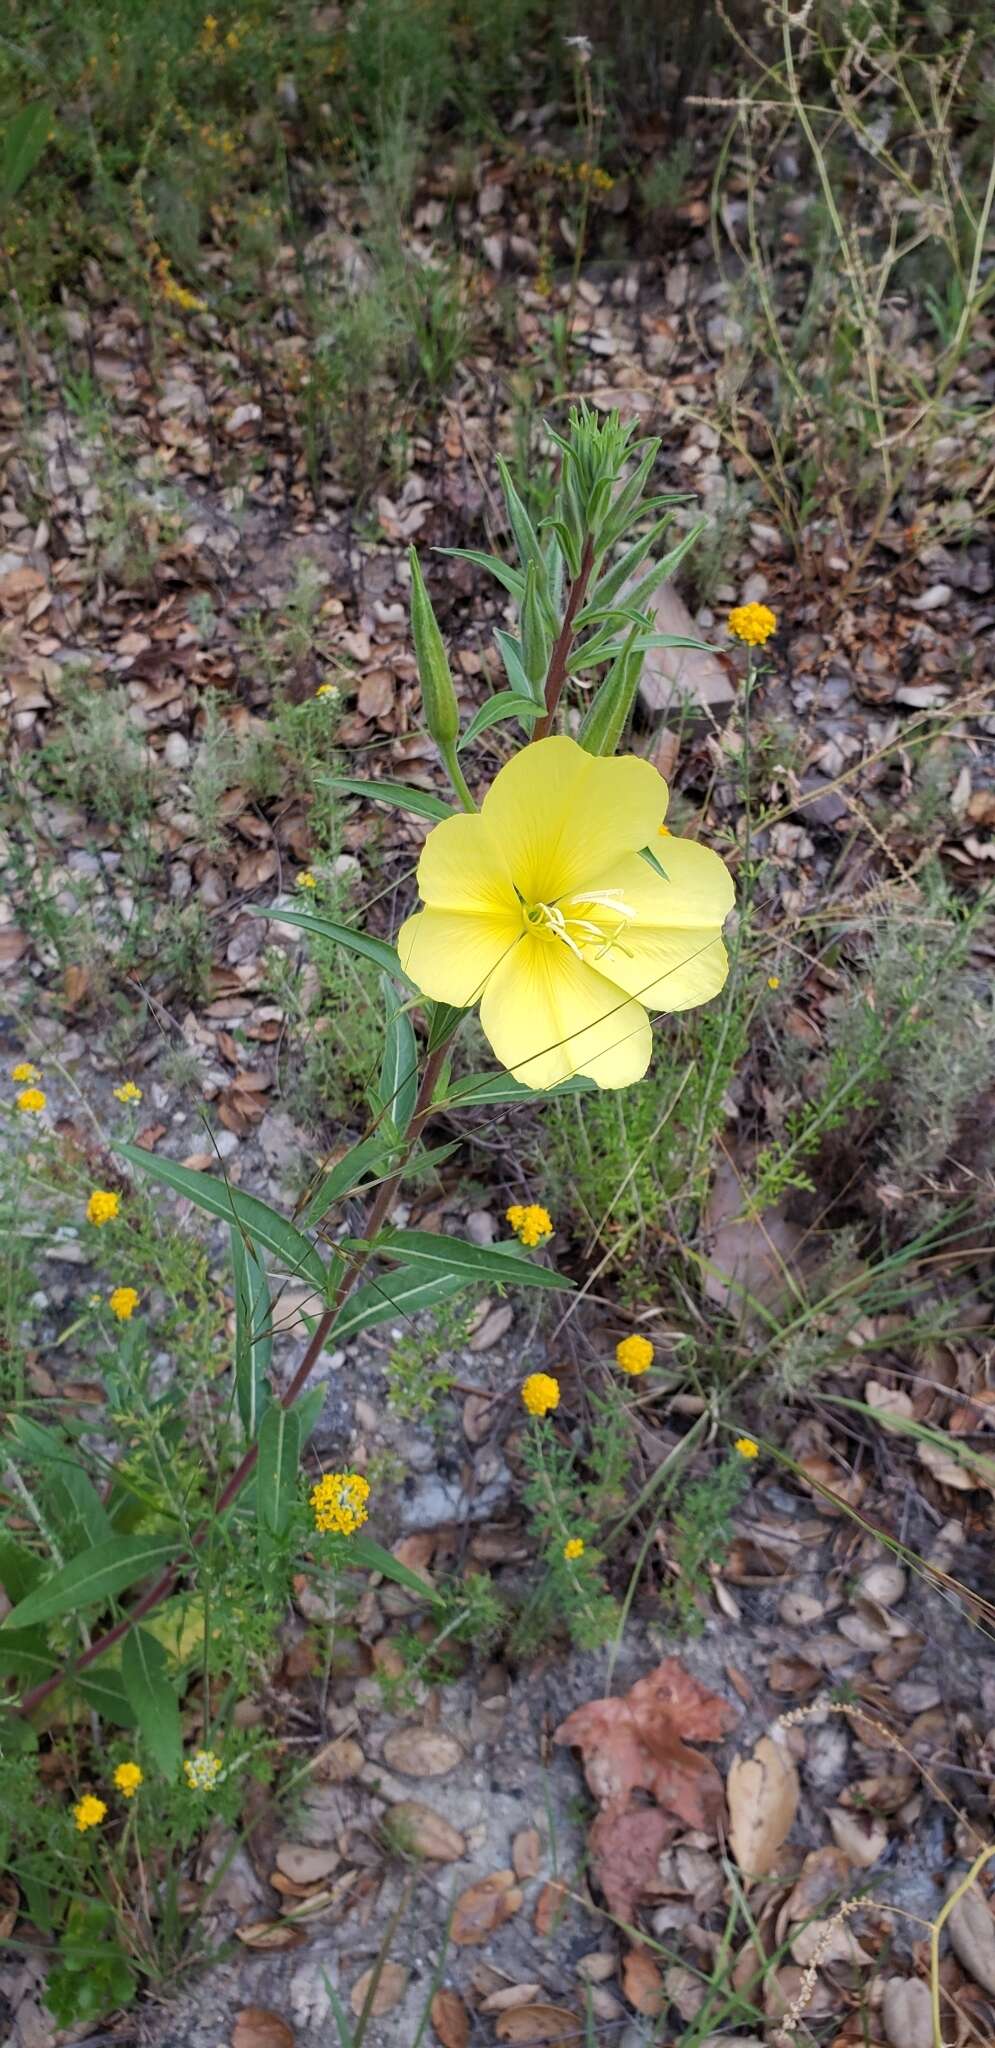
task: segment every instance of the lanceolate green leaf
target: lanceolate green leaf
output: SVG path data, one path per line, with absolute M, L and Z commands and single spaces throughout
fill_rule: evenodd
M 256 1478 L 256 1497 L 257 1519 L 261 1545 L 266 1548 L 271 1539 L 284 1533 L 289 1525 L 295 1497 L 301 1446 L 301 1421 L 298 1413 L 275 1404 L 266 1412 L 259 1434 L 259 1454 Z
M 137 1725 L 137 1718 L 124 1689 L 118 1672 L 98 1666 L 73 1677 L 72 1685 L 88 1706 L 95 1710 L 102 1718 L 116 1726 L 131 1730 Z M 49 1710 L 64 1696 L 61 1688 L 48 1703 Z
M 0 1529 L 0 1583 L 10 1602 L 15 1604 L 24 1598 L 38 1581 L 43 1571 L 43 1562 L 35 1554 L 19 1543 L 5 1529 Z
M 273 1253 L 290 1275 L 306 1277 L 323 1292 L 328 1275 L 316 1250 L 297 1228 L 262 1201 L 210 1175 L 193 1171 L 174 1161 L 128 1144 L 118 1144 L 114 1149 L 132 1165 L 190 1199 L 199 1208 L 231 1225 L 241 1225 L 256 1244 Z
M 404 1565 L 378 1543 L 360 1533 L 350 1538 L 343 1562 L 376 1571 L 420 1597 L 422 1601 L 431 1601 L 434 1597 L 432 1588 L 412 1570 Z
M 15 1607 L 0 1631 L 0 1642 L 9 1627 L 21 1629 L 95 1605 L 102 1604 L 154 1573 L 160 1572 L 179 1555 L 179 1546 L 174 1538 L 115 1536 L 74 1558 L 37 1586 Z
M 16 1461 L 18 1452 L 40 1473 L 53 1517 L 64 1540 L 61 1547 L 78 1549 L 83 1541 L 96 1544 L 112 1534 L 111 1521 L 91 1480 L 63 1441 L 51 1430 L 22 1415 L 11 1417 L 11 1431 L 17 1447 L 11 1451 Z
M 268 1379 L 273 1343 L 272 1305 L 266 1274 L 251 1242 L 234 1224 L 230 1231 L 236 1311 L 235 1351 L 235 1387 L 237 1407 L 245 1434 L 250 1442 L 255 1441 L 262 1414 L 271 1399 Z
M 2 1628 L 0 1632 L 0 1678 L 13 1678 L 28 1685 L 41 1681 L 55 1668 L 56 1661 L 50 1651 L 44 1632 L 41 1628 L 17 1629 Z
M 410 987 L 415 987 L 401 967 L 394 948 L 364 932 L 342 924 L 316 911 L 249 905 L 250 913 L 297 927 L 314 936 L 332 941 L 372 961 L 385 972 L 403 980 Z
M 403 1266 L 385 1275 L 376 1283 L 370 1282 L 356 1288 L 347 1299 L 334 1326 L 332 1338 L 339 1343 L 363 1330 L 388 1321 L 405 1321 L 424 1309 L 432 1307 L 473 1284 L 472 1276 L 461 1273 L 446 1273 L 423 1264 Z
M 121 1675 L 124 1693 L 134 1713 L 145 1750 L 153 1759 L 164 1778 L 173 1779 L 179 1771 L 182 1755 L 182 1735 L 179 1706 L 175 1689 L 170 1680 L 166 1653 L 161 1643 L 146 1630 L 136 1626 L 125 1636 L 122 1648 Z
M 468 1076 L 447 1090 L 444 1100 L 449 1106 L 494 1105 L 508 1103 L 527 1103 L 593 1091 L 596 1084 L 582 1076 L 576 1076 L 545 1091 L 533 1091 L 506 1072 Z
M 377 1134 L 358 1141 L 319 1181 L 300 1215 L 300 1224 L 305 1229 L 315 1228 L 334 1202 L 357 1187 L 368 1174 L 377 1173 L 386 1164 L 388 1153 L 381 1135 Z
M 540 715 L 541 707 L 532 696 L 512 691 L 499 692 L 478 710 L 458 742 L 461 750 L 488 728 L 512 717 L 517 717 L 528 729 Z
M 569 1278 L 549 1268 L 518 1257 L 517 1248 L 512 1255 L 497 1248 L 480 1247 L 468 1241 L 435 1233 L 401 1229 L 385 1233 L 376 1243 L 377 1254 L 415 1265 L 420 1263 L 455 1274 L 464 1274 L 469 1285 L 478 1280 L 567 1291 L 572 1289 L 573 1283 Z
M 533 685 L 524 664 L 523 650 L 520 642 L 504 629 L 495 628 L 495 637 L 512 693 L 525 697 L 540 709 L 544 701 L 540 687 Z M 472 735 L 468 732 L 461 744 Z
M 524 600 L 525 578 L 521 572 L 513 569 L 501 559 L 481 551 L 456 548 L 443 548 L 439 552 L 469 561 L 491 573 L 520 604 Z
M 383 983 L 387 1014 L 385 1044 L 379 1084 L 379 1096 L 383 1108 L 400 1136 L 406 1131 L 414 1109 L 418 1087 L 418 1055 L 413 1026 L 408 1012 L 403 1006 L 391 981 L 386 976 Z
M 44 150 L 52 125 L 54 110 L 51 101 L 36 101 L 21 109 L 8 123 L 0 153 L 0 200 L 11 202 L 34 168 Z
M 434 793 L 395 781 L 355 778 L 337 775 L 321 778 L 327 788 L 359 796 L 438 821 L 454 815 L 453 807 Z

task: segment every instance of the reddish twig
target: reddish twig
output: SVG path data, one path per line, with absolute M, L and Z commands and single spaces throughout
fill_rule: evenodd
M 547 737 L 566 680 L 567 664 L 573 637 L 574 622 L 584 600 L 594 561 L 594 539 L 589 536 L 585 544 L 577 577 L 571 586 L 562 625 L 553 650 L 545 686 L 546 713 L 533 728 L 532 741 Z
M 288 1410 L 298 1398 L 326 1342 L 340 1310 L 372 1254 L 373 1242 L 389 1211 L 409 1156 L 431 1111 L 433 1093 L 447 1048 L 441 1047 L 429 1054 L 408 1131 L 405 1159 L 392 1176 L 383 1182 L 371 1205 L 365 1224 L 366 1248 L 340 1282 L 332 1302 L 318 1322 L 300 1366 L 278 1403 Z M 129 1630 L 169 1596 L 192 1560 L 187 1556 L 169 1567 L 145 1592 L 126 1615 L 84 1649 L 80 1655 L 23 1695 L 19 1704 L 21 1713 L 29 1714 L 70 1676 L 85 1670 L 127 1634 Z M 252 1443 L 229 1478 L 214 1507 L 212 1518 L 196 1530 L 190 1544 L 194 1552 L 202 1546 L 213 1523 L 231 1506 L 254 1469 L 258 1458 L 258 1445 Z

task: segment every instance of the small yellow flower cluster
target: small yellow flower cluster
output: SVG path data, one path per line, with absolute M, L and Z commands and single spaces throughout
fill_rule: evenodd
M 745 1460 L 751 1460 L 759 1457 L 759 1445 L 750 1437 L 741 1437 L 734 1442 L 734 1450 Z
M 173 276 L 168 258 L 160 256 L 155 266 L 162 295 L 166 301 L 185 311 L 203 311 L 205 302 L 196 295 L 177 282 Z
M 547 1240 L 553 1234 L 553 1222 L 548 1212 L 543 1206 L 532 1204 L 528 1205 L 512 1204 L 506 1211 L 506 1218 L 521 1243 L 529 1248 L 534 1248 Z
M 140 1297 L 137 1291 L 130 1287 L 118 1287 L 109 1295 L 109 1307 L 118 1320 L 129 1321 L 139 1303 Z
M 72 1809 L 76 1827 L 81 1834 L 100 1825 L 106 1816 L 108 1810 L 105 1801 L 92 1794 L 86 1794 L 76 1803 Z
M 131 1799 L 136 1793 L 144 1780 L 144 1775 L 139 1765 L 132 1761 L 126 1761 L 118 1765 L 113 1776 L 113 1782 L 124 1798 Z
M 630 1376 L 639 1376 L 648 1370 L 654 1358 L 654 1347 L 648 1339 L 638 1334 L 619 1340 L 616 1346 L 616 1361 L 620 1369 Z
M 774 611 L 762 603 L 751 602 L 732 609 L 728 615 L 727 626 L 733 637 L 747 645 L 764 645 L 776 630 L 777 620 Z
M 575 164 L 570 162 L 557 162 L 541 156 L 536 161 L 536 168 L 541 172 L 568 182 L 590 187 L 593 191 L 606 192 L 613 189 L 615 181 L 608 173 L 585 160 Z
M 37 1083 L 41 1077 L 39 1069 L 30 1061 L 23 1061 L 16 1064 L 10 1071 L 10 1077 L 15 1083 L 24 1084 Z
M 113 1090 L 114 1097 L 123 1104 L 136 1103 L 142 1101 L 143 1090 L 132 1081 L 128 1080 Z
M 296 878 L 296 886 L 300 889 L 311 891 L 316 889 L 317 885 L 315 876 L 311 871 L 305 870 L 298 874 Z
M 521 1393 L 523 1404 L 531 1415 L 542 1416 L 556 1409 L 560 1399 L 560 1384 L 554 1376 L 543 1373 L 535 1373 L 528 1376 L 522 1386 Z
M 780 986 L 780 977 L 774 973 L 767 977 L 767 987 L 775 992 Z
M 334 1473 L 324 1475 L 311 1491 L 310 1502 L 314 1515 L 316 1529 L 322 1533 L 333 1532 L 349 1536 L 356 1532 L 367 1519 L 367 1503 L 370 1492 L 369 1482 L 358 1473 Z
M 584 1554 L 585 1548 L 584 1540 L 576 1537 L 568 1540 L 563 1547 L 563 1556 L 566 1561 L 571 1562 L 578 1560 Z
M 45 1110 L 47 1098 L 43 1091 L 35 1087 L 26 1087 L 19 1092 L 15 1099 L 17 1110 L 23 1114 L 38 1114 Z
M 117 1217 L 120 1209 L 120 1197 L 116 1191 L 94 1189 L 89 1198 L 86 1209 L 87 1220 L 93 1225 L 98 1228 Z
M 216 43 L 218 24 L 216 17 L 209 13 L 204 17 L 198 46 L 201 52 L 206 54 L 213 49 Z
M 325 682 L 319 685 L 315 693 L 316 697 L 320 699 L 325 698 L 339 699 L 341 692 L 339 686 L 330 682 Z
M 195 1752 L 193 1758 L 184 1760 L 183 1769 L 189 1789 L 196 1791 L 211 1791 L 221 1778 L 223 1768 L 221 1758 L 212 1751 L 200 1749 Z

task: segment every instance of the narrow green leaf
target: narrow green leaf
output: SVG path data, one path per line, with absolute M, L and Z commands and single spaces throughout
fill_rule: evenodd
M 542 557 L 538 537 L 525 505 L 518 492 L 507 464 L 502 457 L 498 456 L 497 466 L 503 494 L 523 569 L 532 564 L 539 568 L 543 568 Z
M 255 1440 L 263 1413 L 271 1398 L 268 1376 L 271 1361 L 273 1341 L 272 1305 L 267 1277 L 252 1243 L 234 1224 L 230 1230 L 236 1317 L 234 1370 L 236 1402 L 243 1429 L 250 1443 Z
M 263 1418 L 259 1434 L 259 1451 L 256 1480 L 256 1509 L 260 1541 L 265 1547 L 270 1539 L 282 1535 L 289 1525 L 295 1499 L 301 1447 L 301 1419 L 297 1411 L 273 1404 Z
M 399 1136 L 403 1136 L 411 1119 L 418 1091 L 418 1055 L 413 1026 L 408 1011 L 404 1008 L 390 979 L 384 976 L 383 987 L 387 1014 L 384 1052 L 379 1081 L 380 1100 Z
M 542 708 L 531 694 L 520 694 L 514 691 L 502 691 L 479 708 L 458 743 L 461 751 L 484 731 L 496 724 L 516 716 L 528 730 L 540 715 Z
M 137 1717 L 125 1693 L 119 1674 L 115 1671 L 98 1667 L 73 1677 L 70 1685 L 82 1698 L 86 1705 L 115 1726 L 130 1730 L 137 1726 Z M 49 1710 L 59 1699 L 63 1692 L 62 1687 L 48 1703 Z
M 176 1538 L 160 1536 L 152 1537 L 114 1536 L 73 1559 L 41 1583 L 16 1605 L 0 1630 L 0 1640 L 8 1627 L 22 1628 L 47 1621 L 112 1598 L 147 1576 L 163 1570 L 180 1552 Z
M 466 1011 L 438 1001 L 426 1005 L 429 1026 L 428 1039 L 428 1051 L 433 1052 L 444 1046 L 454 1035 Z
M 15 1605 L 29 1593 L 43 1574 L 43 1561 L 15 1539 L 4 1529 L 0 1529 L 0 1583 L 9 1601 Z
M 477 550 L 456 548 L 443 548 L 438 552 L 451 556 L 467 560 L 491 573 L 520 604 L 524 601 L 525 576 L 497 557 Z
M 300 1226 L 306 1230 L 314 1228 L 337 1200 L 359 1187 L 368 1174 L 376 1174 L 385 1166 L 389 1157 L 389 1151 L 381 1135 L 375 1134 L 357 1142 L 326 1174 L 320 1177 L 300 1216 Z
M 403 1266 L 383 1276 L 377 1283 L 369 1282 L 355 1289 L 345 1302 L 332 1332 L 335 1343 L 339 1343 L 365 1329 L 396 1319 L 407 1320 L 422 1310 L 433 1306 L 472 1285 L 472 1278 L 462 1273 L 445 1273 L 420 1264 L 412 1267 Z
M 499 1282 L 564 1291 L 572 1290 L 574 1283 L 566 1276 L 531 1261 L 520 1265 L 501 1249 L 480 1247 L 468 1241 L 442 1234 L 403 1229 L 386 1232 L 376 1241 L 376 1253 L 414 1265 L 421 1263 L 455 1274 L 464 1273 L 469 1284 L 477 1280 Z
M 60 1536 L 64 1538 L 63 1548 L 79 1549 L 83 1543 L 96 1544 L 112 1534 L 111 1521 L 94 1485 L 65 1442 L 53 1431 L 22 1415 L 11 1417 L 11 1432 L 17 1447 L 40 1474 Z
M 495 637 L 508 680 L 514 693 L 526 697 L 537 706 L 541 706 L 542 700 L 541 693 L 532 684 L 524 664 L 521 642 L 502 628 L 495 628 Z
M 660 583 L 672 577 L 679 565 L 705 529 L 707 522 L 701 521 L 687 533 L 677 545 L 664 557 L 653 565 L 647 573 L 626 595 L 626 603 L 636 611 L 644 609 L 654 591 Z
M 347 1564 L 359 1566 L 375 1571 L 415 1594 L 423 1601 L 431 1601 L 434 1597 L 432 1588 L 414 1572 L 393 1557 L 391 1553 L 372 1539 L 359 1533 L 349 1539 L 348 1552 L 344 1560 Z
M 294 1405 L 291 1413 L 298 1423 L 300 1452 L 306 1446 L 324 1408 L 326 1399 L 326 1389 L 324 1385 L 318 1385 L 304 1393 Z
M 640 855 L 662 879 L 669 881 L 670 877 L 653 850 L 648 847 L 640 850 Z
M 576 649 L 566 665 L 568 674 L 580 673 L 587 668 L 615 658 L 623 649 L 626 643 L 608 632 L 597 635 Z M 710 652 L 706 644 L 700 640 L 681 636 L 653 633 L 647 633 L 638 638 L 632 651 L 643 653 L 655 647 L 682 648 Z
M 41 1681 L 56 1667 L 56 1661 L 51 1652 L 44 1632 L 41 1628 L 13 1629 L 6 1628 L 0 1629 L 0 1677 L 11 1678 L 31 1684 Z
M 332 775 L 321 779 L 322 786 L 358 796 L 439 821 L 456 814 L 451 805 L 431 792 L 391 780 L 375 780 Z
M 6 202 L 12 201 L 41 157 L 47 142 L 54 116 L 53 103 L 41 100 L 24 107 L 11 119 L 5 133 L 0 158 L 0 198 Z
M 394 948 L 364 932 L 337 922 L 316 911 L 247 905 L 249 913 L 297 927 L 317 937 L 331 940 L 372 961 L 384 971 L 403 980 L 410 987 L 415 987 L 401 967 Z
M 449 1089 L 444 1099 L 449 1106 L 457 1107 L 538 1101 L 593 1091 L 595 1083 L 582 1076 L 575 1076 L 545 1091 L 534 1091 L 505 1071 L 492 1074 L 468 1076 Z
M 112 1148 L 133 1165 L 189 1199 L 201 1209 L 231 1225 L 241 1225 L 254 1243 L 275 1254 L 291 1275 L 307 1277 L 323 1293 L 327 1280 L 326 1269 L 315 1248 L 296 1227 L 259 1199 L 209 1175 L 188 1169 L 175 1161 L 122 1142 Z
M 125 1636 L 122 1648 L 121 1677 L 125 1696 L 134 1713 L 143 1743 L 164 1778 L 173 1779 L 179 1774 L 182 1757 L 182 1733 L 179 1704 L 175 1688 L 169 1677 L 168 1659 L 162 1644 L 146 1630 L 135 1626 Z

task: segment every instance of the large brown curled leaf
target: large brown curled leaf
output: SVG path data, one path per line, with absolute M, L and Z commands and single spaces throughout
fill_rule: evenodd
M 553 1740 L 581 1748 L 588 1785 L 604 1809 L 625 1809 L 638 1789 L 653 1795 L 659 1805 L 692 1827 L 709 1828 L 722 1808 L 722 1784 L 714 1764 L 683 1739 L 718 1741 L 737 1720 L 736 1709 L 701 1685 L 674 1659 L 669 1659 L 633 1686 L 627 1696 L 598 1699 L 576 1710 L 557 1728 Z
M 678 1821 L 658 1807 L 646 1806 L 619 1811 L 607 1809 L 598 1816 L 590 1831 L 588 1841 L 592 1862 L 592 1873 L 614 1918 L 628 1924 L 633 1922 L 638 1904 L 644 1899 L 658 1895 L 663 1889 L 659 1873 L 659 1858 L 678 1830 Z

